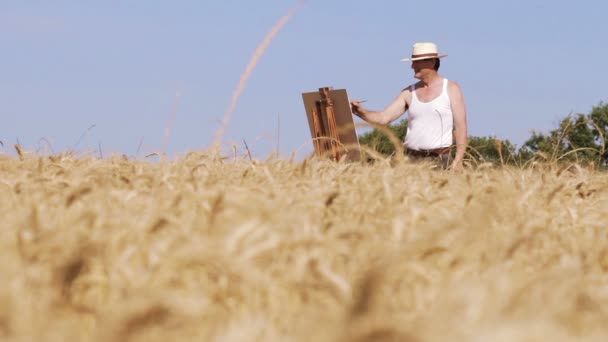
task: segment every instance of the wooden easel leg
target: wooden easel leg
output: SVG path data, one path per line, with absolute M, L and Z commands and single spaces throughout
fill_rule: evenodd
M 312 116 L 313 120 L 314 138 L 314 147 L 318 157 L 322 156 L 323 152 L 323 145 L 321 140 L 323 136 L 322 128 L 321 125 L 319 112 L 316 105 L 313 109 Z
M 330 144 L 329 148 L 331 151 L 332 158 L 336 161 L 340 160 L 341 155 L 340 150 L 340 141 L 338 131 L 337 131 L 335 114 L 333 106 L 333 100 L 331 99 L 330 92 L 331 88 L 326 87 L 324 88 L 320 88 L 319 90 L 321 97 L 321 102 L 323 109 L 324 119 L 326 119 L 327 125 L 327 135 L 330 140 Z

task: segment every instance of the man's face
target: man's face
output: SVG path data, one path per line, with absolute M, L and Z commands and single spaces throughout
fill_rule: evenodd
M 413 61 L 411 67 L 414 71 L 414 77 L 419 79 L 424 76 L 424 75 L 430 71 L 434 71 L 435 61 L 432 59 L 425 59 L 421 60 Z

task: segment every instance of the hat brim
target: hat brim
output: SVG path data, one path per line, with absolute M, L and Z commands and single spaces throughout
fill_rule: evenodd
M 406 58 L 401 60 L 403 62 L 411 62 L 421 60 L 429 59 L 433 59 L 437 58 L 439 59 L 449 56 L 446 54 L 442 55 L 441 55 L 430 57 L 425 56 L 425 57 L 410 58 Z

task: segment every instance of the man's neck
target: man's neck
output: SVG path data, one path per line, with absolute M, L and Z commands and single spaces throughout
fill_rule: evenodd
M 422 82 L 423 86 L 427 87 L 432 84 L 436 82 L 437 82 L 437 80 L 441 79 L 441 77 L 438 72 L 434 72 L 430 73 L 421 77 L 420 81 Z

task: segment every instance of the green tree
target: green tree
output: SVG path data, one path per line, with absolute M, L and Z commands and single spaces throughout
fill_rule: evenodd
M 570 125 L 571 125 L 567 131 L 566 135 L 566 147 L 568 151 L 577 151 L 573 153 L 571 160 L 580 158 L 586 162 L 593 162 L 599 160 L 599 153 L 601 149 L 596 140 L 593 130 L 593 121 L 587 116 L 583 114 L 579 114 L 575 117 L 571 118 Z
M 533 131 L 531 137 L 527 140 L 524 143 L 518 152 L 518 159 L 524 161 L 535 159 L 539 155 L 544 158 L 548 159 L 553 150 L 553 143 L 550 137 L 539 132 Z
M 508 140 L 502 140 L 495 137 L 479 137 L 471 136 L 468 140 L 468 155 L 477 162 L 488 162 L 503 165 L 508 163 L 511 164 L 515 163 L 517 155 L 515 146 Z
M 591 113 L 589 115 L 593 124 L 593 133 L 597 143 L 600 147 L 600 153 L 603 153 L 600 157 L 602 166 L 608 166 L 608 135 L 607 137 L 608 129 L 608 104 L 601 102 L 598 105 L 593 107 Z
M 520 159 L 524 160 L 537 159 L 551 162 L 564 161 L 575 161 L 584 164 L 595 164 L 601 161 L 601 154 L 604 149 L 600 142 L 600 137 L 602 128 L 592 119 L 592 115 L 578 114 L 576 115 L 570 115 L 561 120 L 557 128 L 546 134 L 535 132 L 532 135 L 524 144 L 519 152 Z M 597 118 L 602 119 L 602 113 L 599 113 Z

